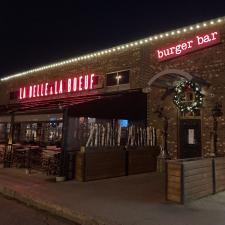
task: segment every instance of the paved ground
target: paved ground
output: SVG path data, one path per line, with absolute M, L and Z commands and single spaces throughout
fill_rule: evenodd
M 62 219 L 62 218 L 50 216 L 50 215 L 42 211 L 36 210 L 30 207 L 29 208 L 23 204 L 16 202 L 18 201 L 6 199 L 2 196 L 0 194 L 0 224 L 3 225 L 25 225 L 23 224 L 30 225 L 76 225 L 73 223 Z
M 84 183 L 72 181 L 60 183 L 56 183 L 52 180 L 37 174 L 29 176 L 23 170 L 5 169 L 0 169 L 0 192 L 6 192 L 12 190 L 11 195 L 21 199 L 31 199 L 32 204 L 36 202 L 43 207 L 53 208 L 62 214 L 70 217 L 81 224 L 128 225 L 209 225 L 213 224 L 220 225 L 225 225 L 225 192 L 196 201 L 184 206 L 165 202 L 164 197 L 164 192 L 163 177 L 156 173 L 152 173 L 125 177 L 102 180 Z

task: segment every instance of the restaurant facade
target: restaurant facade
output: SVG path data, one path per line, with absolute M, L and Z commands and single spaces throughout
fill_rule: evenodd
M 225 116 L 223 112 L 225 89 L 225 18 L 222 17 L 151 36 L 143 39 L 95 52 L 23 72 L 3 77 L 0 83 L 0 139 L 2 151 L 1 155 L 5 168 L 16 164 L 19 167 L 26 164 L 21 153 L 15 155 L 16 149 L 20 149 L 24 155 L 25 149 L 38 149 L 29 164 L 38 161 L 40 167 L 49 167 L 49 160 L 43 159 L 42 152 L 60 159 L 50 168 L 60 167 L 53 173 L 67 177 L 67 179 L 88 180 L 127 175 L 142 172 L 156 171 L 157 156 L 172 159 L 180 159 L 200 157 L 222 156 L 225 152 Z

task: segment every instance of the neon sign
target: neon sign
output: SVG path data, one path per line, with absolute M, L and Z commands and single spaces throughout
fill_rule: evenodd
M 187 54 L 187 53 L 195 51 L 202 48 L 214 45 L 220 42 L 220 36 L 218 32 L 213 32 L 206 34 L 202 35 L 198 35 L 193 38 L 189 40 L 184 41 L 174 45 L 169 46 L 165 48 L 156 50 L 156 54 L 159 61 L 162 61 L 173 58 L 183 55 Z
M 18 99 L 30 99 L 43 97 L 62 94 L 65 93 L 79 92 L 93 89 L 95 84 L 96 77 L 95 74 L 89 74 L 91 75 L 78 76 L 64 80 L 59 80 L 55 81 L 52 83 L 48 83 L 48 82 L 36 84 L 24 87 L 19 88 L 19 94 Z

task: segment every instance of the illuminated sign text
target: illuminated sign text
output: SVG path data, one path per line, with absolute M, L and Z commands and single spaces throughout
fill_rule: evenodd
M 159 61 L 163 61 L 172 58 L 189 53 L 190 52 L 195 51 L 202 48 L 206 47 L 211 46 L 220 42 L 220 37 L 218 32 L 213 32 L 206 34 L 202 35 L 198 35 L 192 39 L 184 41 L 174 45 L 161 49 L 156 50 L 156 54 Z
M 74 92 L 78 92 L 88 90 L 90 90 L 94 88 L 95 80 L 95 74 L 92 74 L 88 75 L 78 76 L 71 78 L 69 78 L 65 80 L 59 80 L 55 81 L 52 83 L 48 83 L 48 82 L 36 84 L 24 87 L 19 88 L 19 94 L 18 98 L 21 99 L 38 98 L 46 96 L 58 95 L 60 94 Z

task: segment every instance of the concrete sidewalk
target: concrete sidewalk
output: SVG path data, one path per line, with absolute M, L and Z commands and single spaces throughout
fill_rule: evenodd
M 81 224 L 90 225 L 120 225 L 200 225 L 209 225 L 213 224 L 220 225 L 225 225 L 225 192 L 196 201 L 184 206 L 170 203 L 164 201 L 164 186 L 163 177 L 157 173 L 153 173 L 123 177 L 83 183 L 73 181 L 60 183 L 56 183 L 52 180 L 40 174 L 26 175 L 24 170 L 14 169 L 0 169 L 0 192 L 4 194 L 33 206 L 46 210 L 52 213 Z

